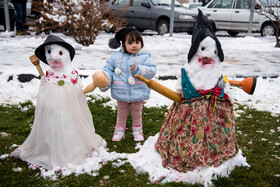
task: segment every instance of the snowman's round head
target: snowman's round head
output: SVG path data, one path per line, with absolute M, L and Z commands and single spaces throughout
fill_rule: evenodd
M 71 63 L 70 52 L 64 47 L 60 45 L 56 44 L 49 44 L 51 45 L 47 45 L 43 48 L 45 49 L 45 54 L 46 60 L 52 70 L 60 72 L 65 72 L 71 69 Z
M 220 60 L 218 56 L 218 53 L 216 44 L 215 40 L 210 37 L 205 37 L 200 43 L 196 53 L 189 62 L 190 63 L 196 63 L 199 67 L 204 68 L 214 68 L 214 67 L 219 65 L 221 61 Z
M 197 49 L 197 51 L 191 59 L 185 64 L 185 68 L 192 83 L 195 88 L 201 90 L 205 90 L 213 88 L 217 82 L 217 81 L 221 75 L 221 63 L 217 50 L 216 42 L 213 38 L 208 36 L 201 41 Z
M 36 48 L 35 53 L 36 56 L 43 62 L 49 65 L 50 65 L 50 61 L 53 61 L 54 58 L 59 58 L 62 60 L 64 60 L 63 63 L 69 63 L 69 58 L 71 63 L 75 55 L 75 51 L 73 47 L 62 39 L 58 37 L 53 35 L 49 35 L 42 45 Z M 63 54 L 61 56 L 59 52 L 60 51 L 62 51 Z M 68 53 L 68 57 L 66 59 L 66 57 Z

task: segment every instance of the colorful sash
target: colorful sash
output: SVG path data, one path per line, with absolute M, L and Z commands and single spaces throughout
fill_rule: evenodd
M 224 98 L 224 89 L 219 86 L 218 84 L 222 79 L 224 82 L 223 77 L 224 79 L 223 75 L 219 78 L 218 82 L 215 87 L 209 90 L 203 91 L 196 91 L 196 89 L 195 89 L 190 81 L 188 76 L 184 68 L 181 69 L 182 73 L 182 88 L 185 100 L 190 100 L 191 98 L 195 98 L 200 97 L 204 95 L 208 95 L 209 97 L 212 95 L 217 96 L 220 98 Z

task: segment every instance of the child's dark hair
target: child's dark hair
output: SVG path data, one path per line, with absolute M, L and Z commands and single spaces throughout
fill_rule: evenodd
M 128 32 L 124 38 L 124 40 L 122 40 L 122 45 L 124 49 L 124 52 L 128 53 L 127 52 L 125 45 L 126 39 L 128 39 L 128 42 L 140 41 L 141 43 L 141 50 L 144 46 L 143 39 L 141 34 L 140 32 L 136 30 L 131 30 L 133 31 Z

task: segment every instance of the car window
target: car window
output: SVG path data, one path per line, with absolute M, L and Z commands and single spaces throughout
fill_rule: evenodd
M 141 6 L 141 3 L 148 3 L 148 0 L 133 0 L 133 6 L 137 6 L 137 7 Z
M 207 7 L 212 8 L 217 8 L 230 9 L 232 8 L 233 0 L 216 0 L 218 1 L 214 1 Z
M 151 1 L 153 5 L 157 5 L 170 6 L 171 4 L 171 0 L 151 0 Z M 175 6 L 182 6 L 179 2 L 175 0 Z
M 216 4 L 217 0 L 216 1 L 212 1 L 209 5 L 208 8 L 214 8 L 212 7 Z
M 202 3 L 196 3 L 192 4 L 189 4 L 189 7 L 187 8 L 192 9 L 197 8 L 202 6 Z
M 128 6 L 130 1 L 131 0 L 117 0 L 113 2 L 113 5 L 124 5 Z
M 251 5 L 251 0 L 237 0 L 236 5 L 236 9 L 250 9 Z

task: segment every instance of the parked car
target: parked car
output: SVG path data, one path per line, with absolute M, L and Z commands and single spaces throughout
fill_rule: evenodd
M 214 22 L 213 28 L 217 31 L 224 30 L 222 31 L 227 31 L 230 35 L 234 36 L 241 32 L 248 32 L 249 21 L 251 4 L 251 0 L 212 0 L 205 6 L 200 8 L 204 14 L 208 14 L 208 18 L 213 20 Z M 262 36 L 266 36 L 275 35 L 276 29 L 268 18 L 255 12 L 253 16 L 252 32 L 260 32 Z M 262 1 L 256 0 L 256 5 L 255 9 L 259 9 L 266 6 Z
M 108 13 L 112 15 L 119 15 L 124 12 L 123 16 L 126 20 L 127 26 L 133 26 L 139 30 L 139 31 L 143 31 L 148 29 L 152 30 L 157 31 L 160 36 L 169 32 L 170 17 L 171 9 L 171 0 L 111 0 L 108 5 L 109 9 Z M 193 25 L 195 21 L 195 18 L 198 14 L 197 10 L 191 10 L 184 7 L 178 2 L 175 0 L 174 17 L 174 32 L 186 32 L 191 33 L 193 29 Z
M 8 2 L 9 13 L 10 21 L 10 28 L 13 32 L 14 29 L 15 23 L 15 10 L 11 2 Z M 0 25 L 3 25 L 5 30 L 6 30 L 5 14 L 4 9 L 4 0 L 0 0 Z

